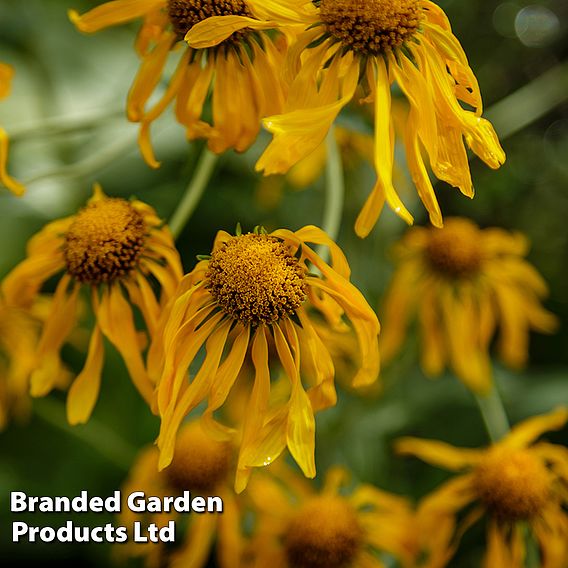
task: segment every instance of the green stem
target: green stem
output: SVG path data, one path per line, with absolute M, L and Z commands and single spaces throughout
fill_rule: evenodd
M 70 426 L 65 420 L 66 414 L 64 404 L 54 399 L 48 398 L 34 400 L 34 413 L 46 423 L 90 446 L 121 470 L 128 472 L 136 455 L 136 449 L 109 428 L 92 417 L 87 424 L 79 426 Z
M 326 143 L 327 150 L 326 173 L 326 198 L 324 208 L 322 224 L 322 228 L 329 236 L 332 240 L 336 241 L 339 233 L 343 211 L 345 187 L 344 186 L 344 172 L 340 153 L 335 134 L 335 128 L 332 126 L 327 136 Z M 326 260 L 330 251 L 325 247 L 318 247 L 318 254 Z
M 83 114 L 76 116 L 70 116 L 52 117 L 39 120 L 28 125 L 18 126 L 10 128 L 10 139 L 12 142 L 29 137 L 44 136 L 53 136 L 72 133 L 93 128 L 100 126 L 102 122 L 115 118 L 124 117 L 124 109 L 115 108 L 110 110 L 101 110 L 93 111 L 89 114 Z
M 500 139 L 508 138 L 545 115 L 567 99 L 568 89 L 568 63 L 564 62 L 557 65 L 529 83 L 498 102 L 488 109 L 485 115 L 494 125 Z
M 169 222 L 169 226 L 172 232 L 173 236 L 177 239 L 197 206 L 201 197 L 209 182 L 213 173 L 218 157 L 217 155 L 205 148 L 200 157 L 194 175 L 189 184 L 177 208 L 174 212 Z
M 122 138 L 97 153 L 92 155 L 85 159 L 72 165 L 60 167 L 40 174 L 23 182 L 26 187 L 39 181 L 51 178 L 66 178 L 70 179 L 87 177 L 107 166 L 133 148 L 136 142 L 135 138 L 130 135 Z
M 500 395 L 495 385 L 487 395 L 475 395 L 475 398 L 481 412 L 482 417 L 489 435 L 493 442 L 497 442 L 508 433 L 510 428 L 507 416 Z

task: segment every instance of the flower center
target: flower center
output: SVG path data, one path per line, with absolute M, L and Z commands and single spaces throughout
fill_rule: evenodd
M 349 566 L 357 553 L 362 540 L 362 530 L 357 520 L 355 510 L 344 498 L 337 496 L 318 496 L 307 502 L 297 513 L 290 522 L 285 535 L 285 549 L 289 566 L 296 568 L 341 568 Z
M 281 240 L 267 235 L 248 234 L 231 239 L 214 252 L 210 260 L 206 277 L 208 281 L 207 286 L 211 294 L 225 313 L 245 324 L 258 325 L 262 323 L 270 324 L 293 314 L 301 305 L 306 297 L 305 270 Z
M 329 33 L 344 45 L 355 51 L 370 55 L 376 55 L 400 46 L 418 31 L 420 25 L 421 15 L 419 0 L 321 0 L 320 7 L 321 18 Z
M 426 254 L 428 262 L 433 270 L 444 276 L 453 278 L 468 277 L 478 272 L 481 266 L 482 256 L 479 244 L 480 232 L 474 224 L 466 220 L 450 219 L 446 224 L 444 229 L 431 229 L 429 233 L 429 240 L 426 246 Z
M 483 459 L 474 471 L 474 482 L 481 500 L 498 516 L 508 520 L 528 519 L 536 515 L 546 504 L 549 494 L 551 479 L 548 471 L 541 461 L 526 450 L 494 448 Z
M 146 227 L 143 217 L 129 202 L 118 198 L 108 198 L 88 205 L 76 215 L 65 236 L 63 250 L 68 272 L 80 282 L 95 285 L 105 282 L 109 282 L 125 276 L 136 267 L 144 247 Z
M 251 16 L 244 0 L 168 0 L 167 5 L 168 15 L 174 31 L 181 41 L 190 29 L 198 23 L 212 16 L 223 16 L 230 15 Z M 234 36 L 241 34 L 243 32 L 237 32 Z M 231 40 L 230 38 L 223 43 Z
M 232 461 L 232 449 L 230 443 L 216 441 L 205 434 L 198 422 L 189 422 L 180 432 L 177 436 L 173 460 L 170 466 L 164 472 L 172 486 L 180 491 L 189 490 L 196 491 L 202 494 L 212 493 L 228 477 Z

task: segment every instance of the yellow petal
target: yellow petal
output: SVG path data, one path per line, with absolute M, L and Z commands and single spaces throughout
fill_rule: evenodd
M 92 33 L 109 26 L 122 24 L 143 16 L 149 12 L 164 6 L 164 0 L 114 0 L 98 6 L 81 16 L 74 10 L 69 10 L 68 15 L 72 23 L 81 31 L 87 33 Z
M 71 386 L 67 399 L 67 416 L 68 422 L 72 425 L 86 423 L 89 419 L 97 401 L 100 387 L 101 375 L 104 351 L 102 337 L 98 326 L 95 326 L 91 336 L 87 359 L 84 367 Z
M 413 455 L 426 462 L 453 471 L 459 471 L 475 465 L 483 455 L 483 450 L 456 448 L 446 443 L 434 440 L 426 440 L 408 437 L 398 439 L 395 444 L 395 451 L 400 454 L 405 455 Z

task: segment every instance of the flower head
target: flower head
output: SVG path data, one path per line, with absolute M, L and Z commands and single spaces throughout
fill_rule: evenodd
M 143 17 L 143 22 L 136 44 L 142 63 L 128 96 L 127 111 L 129 120 L 140 123 L 139 145 L 146 162 L 153 167 L 158 167 L 151 145 L 149 127 L 174 100 L 176 119 L 186 128 L 188 139 L 205 138 L 212 152 L 221 153 L 230 148 L 240 151 L 246 150 L 254 141 L 260 128 L 260 118 L 281 110 L 284 96 L 280 70 L 282 55 L 268 35 L 251 29 L 235 30 L 214 48 L 196 49 L 183 44 L 185 35 L 200 22 L 212 16 L 251 18 L 252 13 L 248 0 L 116 0 L 103 4 L 80 16 L 76 11 L 70 11 L 70 18 L 80 31 L 89 33 Z M 157 89 L 170 56 L 174 57 L 177 51 L 179 62 L 177 68 L 169 80 L 168 87 L 156 103 L 150 103 L 150 98 Z M 212 93 L 212 119 L 210 123 L 204 118 L 208 113 L 206 103 L 210 89 Z
M 274 565 L 284 568 L 370 568 L 383 566 L 375 552 L 391 553 L 404 567 L 416 566 L 421 550 L 419 542 L 424 535 L 420 530 L 410 504 L 403 498 L 366 484 L 352 485 L 347 471 L 342 468 L 333 468 L 327 472 L 322 490 L 318 492 L 308 483 L 281 463 L 277 463 L 252 479 L 248 493 L 256 519 L 249 553 L 251 557 L 250 566 L 265 566 Z M 433 550 L 431 557 L 439 558 Z M 425 567 L 436 565 L 426 562 Z
M 174 548 L 167 547 L 162 543 L 129 543 L 121 545 L 120 552 L 126 556 L 144 557 L 146 566 L 170 566 L 175 567 L 190 566 L 197 568 L 206 566 L 215 539 L 217 550 L 217 560 L 221 568 L 238 567 L 243 548 L 243 538 L 241 524 L 244 508 L 240 499 L 235 496 L 232 487 L 231 465 L 236 453 L 234 443 L 228 441 L 220 442 L 208 436 L 201 427 L 200 422 L 194 420 L 183 425 L 176 443 L 174 458 L 170 466 L 163 471 L 158 471 L 159 452 L 155 446 L 146 447 L 140 452 L 121 493 L 125 496 L 135 491 L 143 491 L 148 495 L 161 497 L 181 495 L 185 491 L 190 491 L 191 497 L 216 495 L 222 499 L 224 510 L 222 514 L 191 515 L 185 520 L 185 513 L 169 512 L 137 514 L 124 505 L 119 520 L 120 524 L 131 527 L 134 522 L 156 523 L 160 527 L 165 526 L 173 519 L 184 534 L 183 538 L 178 532 L 179 545 Z
M 519 424 L 503 439 L 484 450 L 458 449 L 441 442 L 408 438 L 400 439 L 397 444 L 398 453 L 416 456 L 437 466 L 463 473 L 425 497 L 420 506 L 421 514 L 434 526 L 444 519 L 455 518 L 462 509 L 471 505 L 475 508 L 463 522 L 463 530 L 457 522 L 456 536 L 483 516 L 488 516 L 488 546 L 484 566 L 488 568 L 495 566 L 524 567 L 524 527 L 528 526 L 540 549 L 541 560 L 540 567 L 561 568 L 568 562 L 568 517 L 566 510 L 568 499 L 565 489 L 568 478 L 568 452 L 565 447 L 536 441 L 545 431 L 561 429 L 568 420 L 568 409 L 562 408 L 548 414 L 530 418 Z
M 0 182 L 15 194 L 19 196 L 23 194 L 25 190 L 23 185 L 9 176 L 6 170 L 6 166 L 8 154 L 8 137 L 5 131 L 0 126 Z M 0 63 L 0 100 L 8 96 L 10 92 L 10 85 L 13 74 L 12 68 L 6 64 Z
M 278 230 L 268 234 L 260 229 L 253 233 L 234 236 L 222 231 L 218 233 L 210 258 L 199 262 L 193 271 L 185 277 L 163 320 L 164 333 L 156 339 L 150 353 L 149 369 L 158 378 L 157 403 L 162 422 L 158 444 L 161 450 L 161 467 L 167 466 L 172 458 L 176 433 L 184 417 L 208 396 L 209 403 L 203 419 L 219 436 L 228 430 L 214 419 L 214 412 L 223 407 L 245 361 L 252 361 L 254 379 L 242 425 L 242 438 L 238 464 L 236 486 L 239 491 L 244 488 L 253 467 L 260 467 L 273 461 L 287 446 L 307 476 L 315 476 L 314 453 L 315 411 L 335 404 L 334 365 L 331 356 L 312 322 L 312 314 L 319 313 L 330 325 L 341 329 L 349 319 L 358 338 L 359 360 L 353 383 L 360 387 L 377 379 L 379 362 L 377 344 L 378 320 L 359 291 L 349 281 L 350 271 L 343 253 L 324 232 L 311 225 L 296 232 Z M 331 252 L 331 266 L 324 261 L 309 247 L 308 242 L 328 246 Z M 204 345 L 205 357 L 198 363 L 198 355 Z M 309 381 L 304 372 L 304 363 L 310 368 Z M 187 382 L 187 371 L 190 366 L 193 378 Z M 319 276 L 310 272 L 311 266 L 319 271 Z
M 408 165 L 419 194 L 435 226 L 442 226 L 442 215 L 427 171 L 423 149 L 436 176 L 472 198 L 473 190 L 465 144 L 492 168 L 498 168 L 506 159 L 491 124 L 481 117 L 482 105 L 477 81 L 443 11 L 429 0 L 321 0 L 313 3 L 298 0 L 284 5 L 274 2 L 264 2 L 265 21 L 257 25 L 273 26 L 302 25 L 304 29 L 289 50 L 286 73 L 290 86 L 284 113 L 267 117 L 263 124 L 275 137 L 257 163 L 257 168 L 266 174 L 283 173 L 318 147 L 340 111 L 354 98 L 359 83 L 366 93 L 362 102 L 374 102 L 375 112 L 374 163 L 378 181 L 357 219 L 355 230 L 361 236 L 366 236 L 374 226 L 385 202 L 404 220 L 411 224 L 414 219 L 401 200 L 393 184 L 393 153 L 395 134 L 391 126 L 391 85 L 396 82 L 406 97 L 410 108 L 403 137 Z M 205 20 L 188 33 L 189 45 L 213 45 L 225 38 L 228 31 L 251 25 L 250 18 L 232 16 L 230 25 L 220 26 L 218 19 Z
M 508 233 L 500 229 L 481 229 L 468 219 L 452 218 L 447 220 L 444 229 L 418 227 L 411 229 L 397 246 L 395 253 L 397 268 L 385 300 L 385 326 L 381 345 L 385 359 L 391 359 L 402 347 L 411 319 L 418 319 L 421 347 L 421 363 L 426 375 L 438 375 L 447 364 L 467 386 L 478 393 L 487 392 L 491 385 L 490 345 L 498 326 L 500 330 L 499 352 L 505 363 L 515 368 L 523 366 L 527 360 L 529 329 L 549 333 L 556 328 L 556 318 L 542 307 L 540 302 L 547 294 L 547 285 L 539 274 L 524 258 L 529 247 L 523 235 Z
M 40 340 L 34 357 L 30 392 L 35 396 L 44 396 L 52 389 L 61 367 L 60 350 L 77 323 L 79 294 L 83 289 L 89 293 L 96 321 L 90 340 L 87 359 L 83 369 L 71 386 L 67 402 L 68 420 L 73 424 L 87 421 L 98 398 L 104 354 L 103 336 L 109 340 L 121 354 L 136 387 L 147 402 L 151 403 L 154 387 L 146 372 L 139 333 L 135 326 L 132 304 L 140 310 L 150 335 L 155 332 L 161 308 L 173 293 L 181 277 L 181 264 L 170 233 L 151 207 L 141 202 L 107 197 L 97 185 L 89 203 L 75 215 L 50 223 L 29 241 L 27 257 L 7 275 L 2 284 L 2 291 L 12 306 L 30 307 L 46 281 L 61 273 L 50 310 L 42 327 Z M 162 287 L 159 294 L 152 289 L 154 280 Z

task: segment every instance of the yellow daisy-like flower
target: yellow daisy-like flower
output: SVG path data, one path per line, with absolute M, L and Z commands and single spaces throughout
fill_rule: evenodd
M 176 433 L 185 416 L 208 396 L 208 405 L 203 418 L 220 437 L 228 430 L 213 419 L 213 413 L 223 406 L 249 351 L 254 369 L 254 380 L 242 428 L 242 438 L 237 471 L 236 487 L 239 492 L 245 487 L 253 467 L 268 465 L 287 447 L 308 477 L 315 476 L 314 452 L 315 412 L 336 403 L 333 361 L 311 320 L 313 312 L 322 315 L 330 326 L 342 327 L 346 316 L 358 337 L 360 357 L 354 385 L 365 385 L 376 380 L 379 369 L 378 339 L 379 323 L 375 314 L 362 295 L 349 280 L 350 270 L 345 257 L 337 245 L 319 228 L 308 226 L 294 232 L 282 229 L 266 234 L 261 228 L 254 233 L 233 236 L 223 231 L 218 232 L 210 258 L 200 261 L 184 279 L 171 305 L 164 329 L 163 340 L 158 337 L 156 351 L 166 354 L 157 389 L 158 410 L 162 420 L 158 444 L 161 450 L 160 467 L 166 467 L 172 459 Z M 331 266 L 323 261 L 307 243 L 328 246 L 331 254 Z M 306 381 L 300 363 L 307 362 L 314 371 Z M 204 358 L 197 358 L 203 347 L 207 350 Z M 189 366 L 193 376 L 191 381 L 186 380 Z M 268 361 L 279 360 L 281 370 Z M 319 271 L 318 275 L 308 272 L 310 266 Z M 153 362 L 150 369 L 160 368 Z M 269 358 L 269 350 L 276 355 Z
M 170 520 L 175 520 L 177 528 L 177 540 L 181 540 L 180 533 L 185 535 L 180 546 L 168 548 L 162 543 L 129 543 L 121 545 L 117 553 L 131 557 L 144 557 L 147 568 L 167 566 L 174 568 L 199 568 L 206 566 L 211 550 L 216 542 L 218 564 L 222 568 L 232 568 L 239 566 L 244 544 L 241 526 L 243 506 L 232 489 L 232 463 L 236 457 L 235 446 L 230 442 L 220 442 L 208 437 L 197 420 L 184 424 L 177 439 L 173 461 L 169 467 L 162 472 L 158 472 L 159 451 L 154 445 L 141 451 L 122 490 L 125 497 L 135 491 L 144 491 L 146 495 L 162 497 L 181 495 L 185 490 L 190 491 L 192 498 L 196 496 L 219 496 L 223 502 L 223 512 L 216 514 L 191 514 L 186 517 L 184 513 L 168 512 L 139 514 L 131 511 L 125 504 L 117 522 L 123 526 L 132 526 L 134 522 L 154 523 L 160 527 L 166 526 Z
M 27 419 L 31 409 L 30 386 L 30 376 L 34 368 L 34 363 L 40 335 L 40 329 L 49 311 L 51 303 L 47 297 L 40 297 L 27 309 L 8 304 L 0 292 L 0 432 L 4 429 L 12 419 L 21 422 Z M 70 374 L 66 367 L 61 367 L 54 379 L 54 387 L 63 388 L 69 386 Z
M 11 418 L 22 419 L 26 417 L 30 410 L 29 387 L 29 376 L 31 372 L 38 339 L 38 327 L 36 322 L 23 310 L 8 305 L 0 294 L 0 431 L 6 427 Z
M 422 153 L 426 152 L 432 169 L 437 177 L 458 188 L 466 195 L 472 197 L 473 191 L 465 144 L 492 168 L 499 168 L 505 157 L 491 124 L 481 117 L 482 103 L 477 81 L 443 11 L 429 0 L 326 0 L 280 4 L 272 0 L 263 2 L 266 20 L 257 25 L 285 25 L 293 22 L 304 25 L 305 30 L 290 49 L 287 70 L 290 87 L 284 114 L 267 117 L 263 123 L 275 137 L 257 163 L 257 168 L 266 174 L 283 173 L 320 144 L 341 109 L 353 99 L 359 81 L 368 93 L 364 100 L 375 104 L 375 139 L 374 158 L 377 182 L 357 220 L 355 228 L 358 235 L 365 237 L 374 226 L 385 202 L 409 224 L 413 218 L 402 202 L 393 185 L 393 152 L 395 137 L 391 122 L 391 85 L 396 82 L 408 100 L 411 109 L 406 126 L 404 140 L 408 165 L 420 196 L 434 225 L 442 227 L 442 217 Z M 251 25 L 250 19 L 233 16 L 225 24 L 218 18 L 199 23 L 186 37 L 193 47 L 208 47 L 224 40 L 226 34 Z
M 20 196 L 24 193 L 25 187 L 20 183 L 8 175 L 6 168 L 8 153 L 8 136 L 4 129 L 0 127 L 0 182 L 16 195 Z M 6 64 L 0 63 L 0 100 L 8 96 L 10 92 L 11 81 L 13 74 L 13 69 Z
M 384 331 L 381 337 L 381 349 L 385 360 L 389 360 L 402 348 L 411 319 L 418 319 L 421 347 L 421 365 L 427 376 L 439 375 L 447 364 L 468 387 L 477 393 L 486 393 L 492 386 L 489 347 L 498 327 L 500 328 L 499 351 L 504 362 L 514 368 L 520 368 L 527 362 L 529 329 L 551 334 L 557 326 L 556 317 L 541 306 L 541 301 L 548 293 L 547 285 L 535 269 L 524 259 L 529 245 L 523 235 L 495 228 L 481 229 L 469 220 L 458 218 L 447 219 L 444 229 L 418 227 L 410 229 L 394 250 L 397 267 L 384 303 L 385 319 Z
M 473 503 L 473 508 L 462 522 L 457 525 L 458 535 L 484 516 L 488 517 L 487 550 L 484 562 L 484 568 L 524 568 L 526 554 L 525 537 L 527 528 L 538 545 L 540 553 L 539 568 L 563 568 L 568 565 L 568 495 L 565 490 L 568 483 L 568 450 L 562 446 L 536 441 L 545 431 L 562 429 L 568 420 L 568 409 L 562 408 L 548 414 L 531 418 L 516 426 L 505 438 L 484 450 L 454 448 L 442 442 L 407 438 L 397 441 L 398 453 L 417 456 L 427 462 L 450 470 L 464 473 L 448 482 L 425 498 L 421 505 L 421 511 L 434 527 L 441 520 L 453 516 Z
M 283 468 L 280 462 L 252 479 L 247 493 L 252 503 L 251 507 L 257 518 L 249 549 L 247 566 L 258 568 L 269 566 L 276 568 L 385 568 L 377 553 L 389 553 L 405 568 L 442 566 L 439 562 L 445 557 L 445 551 L 436 549 L 442 542 L 440 535 L 447 537 L 447 522 L 442 523 L 428 545 L 427 561 L 423 564 L 418 561 L 422 551 L 421 540 L 426 538 L 410 505 L 405 498 L 391 494 L 366 484 L 350 486 L 348 472 L 339 466 L 328 471 L 321 492 L 316 492 L 312 486 L 288 468 Z
M 152 122 L 160 116 L 171 102 L 175 101 L 176 118 L 187 130 L 188 139 L 207 138 L 209 149 L 219 154 L 231 148 L 243 152 L 253 143 L 259 131 L 261 118 L 282 110 L 284 94 L 280 73 L 282 55 L 268 35 L 248 30 L 240 30 L 212 49 L 193 49 L 181 43 L 189 30 L 200 21 L 215 15 L 238 15 L 250 19 L 253 9 L 248 0 L 116 0 L 100 5 L 82 16 L 70 10 L 70 18 L 80 31 L 89 33 L 143 17 L 143 23 L 135 46 L 142 60 L 138 74 L 131 88 L 127 102 L 128 120 L 140 123 L 139 145 L 146 162 L 153 167 L 158 167 L 151 145 L 149 129 Z M 181 51 L 177 68 L 169 81 L 166 91 L 156 102 L 150 103 L 150 99 L 162 79 L 167 62 L 174 51 Z M 208 113 L 204 107 L 209 91 L 212 91 L 212 119 L 210 123 L 204 118 Z
M 132 303 L 141 312 L 150 336 L 155 332 L 162 307 L 173 294 L 182 276 L 181 264 L 170 233 L 151 207 L 141 202 L 107 197 L 97 185 L 88 205 L 72 216 L 49 223 L 28 242 L 27 257 L 7 275 L 2 283 L 2 291 L 9 305 L 28 307 L 34 302 L 45 282 L 62 273 L 54 293 L 50 312 L 42 328 L 40 340 L 35 354 L 31 384 L 31 395 L 43 396 L 51 391 L 61 368 L 60 350 L 77 323 L 79 294 L 82 289 L 88 290 L 96 321 L 90 340 L 85 366 L 70 387 L 67 402 L 68 421 L 73 424 L 87 422 L 98 398 L 104 355 L 103 337 L 107 338 L 121 354 L 134 384 L 147 402 L 151 403 L 154 387 L 146 371 L 143 356 L 143 339 L 135 327 Z M 160 296 L 153 290 L 156 282 L 162 287 Z

